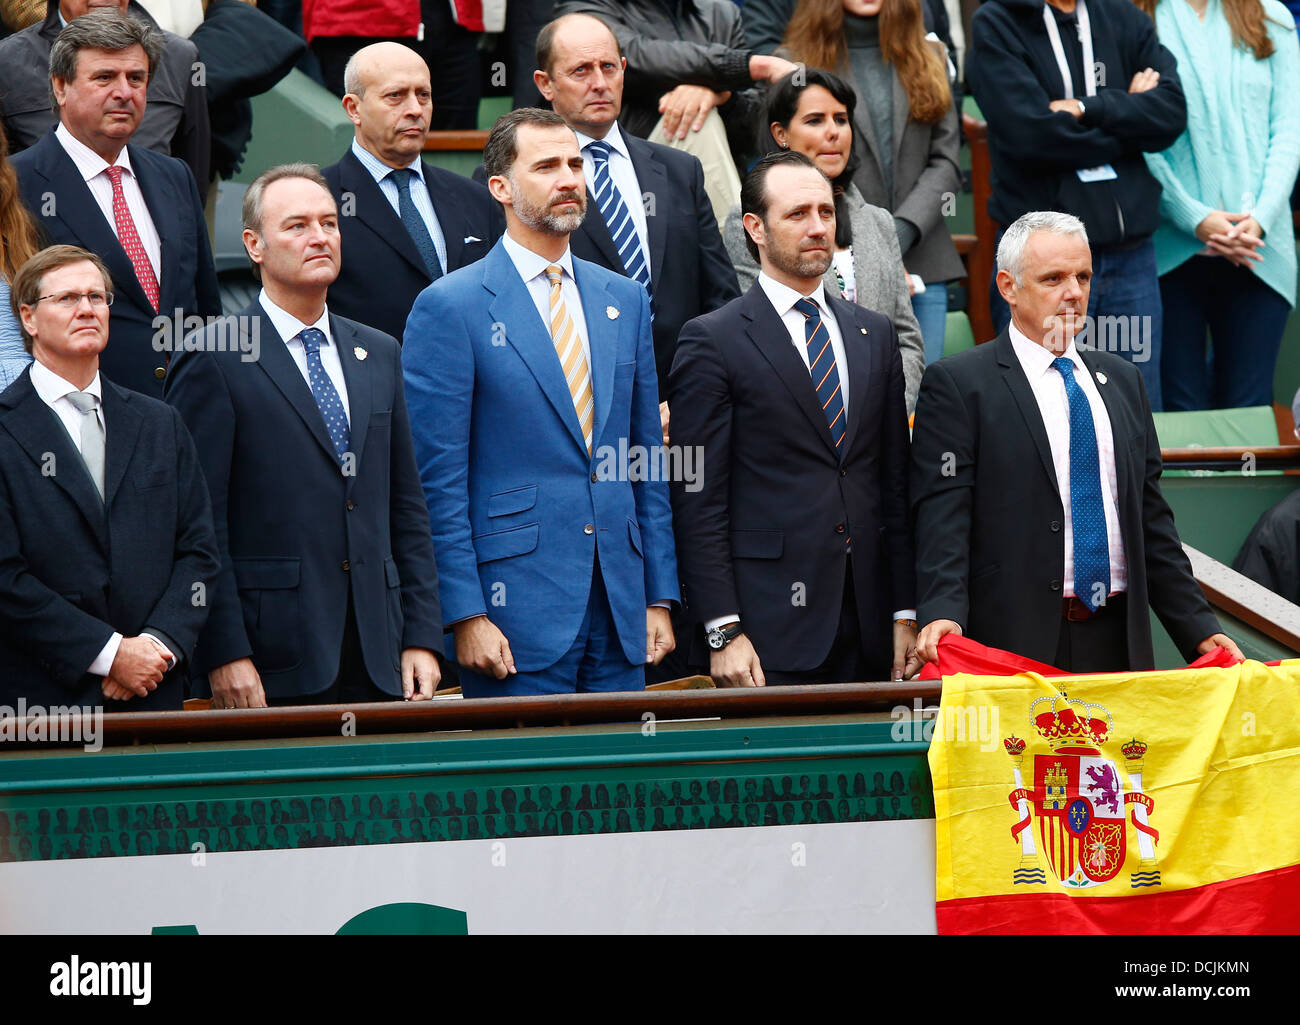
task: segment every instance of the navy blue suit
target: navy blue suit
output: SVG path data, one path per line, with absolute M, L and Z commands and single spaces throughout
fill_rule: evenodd
M 340 274 L 330 289 L 329 306 L 339 314 L 401 339 L 408 314 L 417 296 L 431 280 L 415 244 L 402 221 L 369 172 L 350 150 L 335 164 L 321 169 L 341 210 L 340 223 L 342 264 Z M 483 185 L 425 162 L 423 178 L 446 242 L 446 273 L 482 259 L 505 230 L 500 208 Z
M 101 356 L 101 373 L 115 383 L 158 398 L 162 396 L 168 354 L 154 347 L 156 316 L 174 318 L 177 308 L 185 315 L 213 316 L 220 313 L 220 295 L 203 213 L 192 171 L 183 161 L 132 145 L 127 146 L 131 165 L 161 241 L 160 309 L 154 311 L 136 277 L 133 265 L 76 166 L 52 131 L 11 160 L 18 175 L 22 201 L 41 224 L 48 243 L 77 245 L 97 255 L 106 263 L 114 284 L 115 301 L 110 311 L 110 344 Z
M 657 452 L 662 443 L 647 297 L 638 283 L 575 258 L 573 266 L 589 336 L 594 403 L 593 454 L 589 455 L 552 338 L 501 241 L 484 260 L 435 282 L 418 297 L 408 322 L 402 358 L 440 574 L 442 604 L 449 624 L 485 613 L 506 635 L 519 673 L 548 669 L 566 653 L 582 631 L 597 559 L 623 656 L 633 666 L 645 663 L 646 605 L 678 596 L 667 485 L 616 473 L 620 444 Z M 511 677 L 501 683 L 500 693 L 510 693 Z
M 182 663 L 190 654 L 207 615 L 219 564 L 208 494 L 190 435 L 176 412 L 159 402 L 117 386 L 101 377 L 105 438 L 105 501 L 101 499 L 76 447 L 55 412 L 37 395 L 28 370 L 0 395 L 0 702 L 12 706 L 20 695 L 31 704 L 102 705 L 101 678 L 86 672 L 115 631 L 131 638 L 146 628 L 161 637 Z M 132 711 L 180 708 L 184 700 L 183 669 L 177 667 L 146 697 L 106 703 L 109 708 Z
M 166 396 L 190 425 L 210 488 L 222 563 L 217 599 L 195 655 L 195 668 L 202 674 L 239 658 L 252 657 L 269 700 L 317 693 L 329 687 L 337 674 L 350 601 L 368 674 L 377 687 L 392 695 L 401 694 L 400 651 L 411 646 L 442 652 L 442 630 L 428 517 L 414 458 L 397 345 L 393 338 L 331 313 L 330 330 L 341 359 L 350 410 L 350 452 L 356 454 L 354 474 L 343 473 L 319 408 L 290 352 L 257 302 L 237 315 L 241 342 L 251 330 L 260 332 L 260 359 L 245 362 L 239 351 L 182 352 L 171 362 Z

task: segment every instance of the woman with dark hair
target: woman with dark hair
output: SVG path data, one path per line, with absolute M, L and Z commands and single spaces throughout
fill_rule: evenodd
M 1137 0 L 1137 5 L 1154 19 L 1160 43 L 1176 56 L 1187 109 L 1187 128 L 1166 151 L 1145 154 L 1149 169 L 1161 185 L 1161 223 L 1153 238 L 1164 314 L 1161 380 L 1165 410 L 1187 410 L 1272 404 L 1275 366 L 1286 321 L 1296 301 L 1297 259 L 1289 197 L 1300 165 L 1300 53 L 1289 13 L 1279 0 Z M 1212 361 L 1206 357 L 1207 327 L 1211 339 Z
M 799 0 L 786 32 L 781 53 L 812 68 L 828 68 L 849 78 L 861 100 L 854 118 L 865 157 L 853 177 L 865 201 L 890 211 L 904 264 L 926 286 L 911 298 L 925 342 L 928 363 L 942 356 L 947 307 L 946 282 L 965 275 L 945 220 L 960 185 L 958 158 L 960 123 L 950 86 L 948 61 L 938 37 L 926 36 L 920 0 Z
M 8 159 L 8 142 L 0 125 L 0 392 L 6 388 L 23 373 L 32 358 L 25 348 L 16 314 L 11 303 L 11 283 L 19 268 L 41 248 L 35 222 L 21 201 L 16 173 Z
M 866 202 L 852 179 L 857 162 L 853 140 L 853 114 L 856 98 L 851 87 L 837 76 L 811 67 L 780 79 L 769 92 L 759 135 L 760 153 L 789 148 L 807 156 L 830 178 L 836 207 L 835 255 L 823 281 L 830 293 L 888 316 L 895 325 L 903 364 L 907 410 L 912 412 L 926 360 L 925 345 L 909 297 L 903 264 L 890 213 Z M 749 252 L 739 204 L 724 221 L 723 238 L 743 291 L 753 285 L 760 268 Z

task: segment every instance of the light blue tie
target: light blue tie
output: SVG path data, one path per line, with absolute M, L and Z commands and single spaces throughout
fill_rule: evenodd
M 648 295 L 653 295 L 649 271 L 644 256 L 641 240 L 636 231 L 635 224 L 609 171 L 610 145 L 603 141 L 593 141 L 586 146 L 592 156 L 594 169 L 594 194 L 598 207 L 611 235 L 627 275 L 642 284 Z
M 302 330 L 298 336 L 302 341 L 306 355 L 311 390 L 322 415 L 326 429 L 341 462 L 350 445 L 350 428 L 341 399 L 335 386 L 324 370 L 319 349 L 326 341 L 324 333 L 318 329 L 310 328 Z
M 388 176 L 397 186 L 400 217 L 417 248 L 431 280 L 436 281 L 443 275 L 444 271 L 438 256 L 437 249 L 426 224 L 415 205 L 409 189 L 416 178 L 416 172 L 409 168 L 392 170 Z
M 1057 357 L 1051 364 L 1062 376 L 1069 404 L 1070 440 L 1070 494 L 1073 541 L 1074 595 L 1093 612 L 1104 603 L 1110 589 L 1109 552 L 1100 477 L 1100 465 L 1094 422 L 1089 401 L 1075 379 L 1075 364 L 1068 357 Z

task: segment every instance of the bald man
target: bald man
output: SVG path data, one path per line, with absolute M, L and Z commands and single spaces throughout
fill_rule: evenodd
M 477 261 L 489 251 L 505 228 L 499 208 L 483 185 L 422 162 L 421 154 L 433 111 L 429 69 L 419 55 L 402 44 L 382 41 L 359 50 L 346 65 L 343 108 L 354 125 L 354 141 L 340 161 L 322 170 L 339 206 L 342 249 L 342 271 L 329 292 L 332 310 L 402 340 L 408 314 L 418 293 L 444 274 Z

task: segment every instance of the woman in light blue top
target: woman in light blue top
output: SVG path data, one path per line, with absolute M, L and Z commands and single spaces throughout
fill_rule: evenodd
M 1162 383 L 1166 411 L 1272 404 L 1274 371 L 1285 322 L 1296 300 L 1297 259 L 1289 197 L 1300 166 L 1300 50 L 1291 16 L 1279 0 L 1136 0 L 1154 18 L 1160 42 L 1176 56 L 1187 108 L 1187 129 L 1166 151 L 1145 155 L 1151 172 L 1162 183 L 1161 224 L 1154 238 L 1164 311 Z M 1206 354 L 1207 328 L 1212 341 L 1212 356 Z
M 26 368 L 31 361 L 31 355 L 25 350 L 16 314 L 12 306 L 10 285 L 19 268 L 41 248 L 34 220 L 21 202 L 16 174 L 8 159 L 8 146 L 4 131 L 0 126 L 0 390 L 7 388 Z

